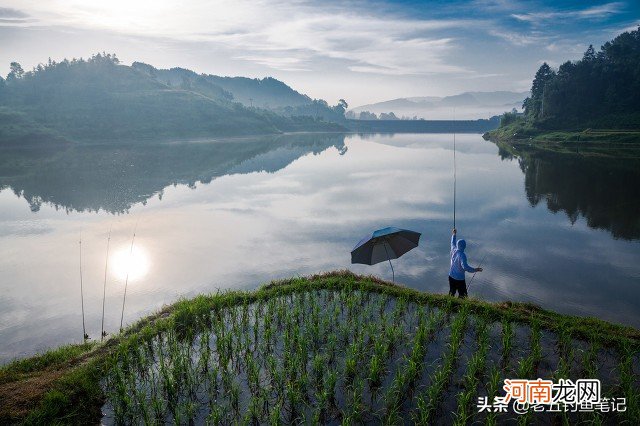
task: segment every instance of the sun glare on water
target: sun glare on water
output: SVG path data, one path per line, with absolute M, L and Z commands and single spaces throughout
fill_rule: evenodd
M 145 249 L 134 245 L 133 250 L 129 247 L 124 247 L 115 252 L 111 258 L 111 270 L 115 277 L 121 280 L 126 280 L 128 273 L 128 278 L 130 282 L 140 279 L 147 274 L 150 266 L 149 257 Z

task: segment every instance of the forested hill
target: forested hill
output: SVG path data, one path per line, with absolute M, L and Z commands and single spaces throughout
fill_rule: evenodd
M 236 100 L 246 105 L 251 104 L 261 107 L 268 108 L 277 108 L 289 106 L 295 106 L 311 104 L 312 100 L 309 96 L 299 93 L 283 82 L 271 77 L 260 79 L 252 79 L 244 77 L 224 77 L 211 75 L 210 79 L 224 89 L 232 93 Z
M 232 95 L 205 79 L 192 78 L 180 86 L 168 85 L 133 67 L 120 65 L 115 55 L 98 54 L 87 60 L 67 60 L 39 65 L 33 71 L 25 72 L 18 63 L 11 63 L 11 71 L 5 80 L 0 80 L 0 144 L 20 144 L 48 138 L 80 141 L 210 137 L 276 133 L 284 131 L 313 130 L 340 130 L 342 126 L 309 116 L 283 116 L 264 109 L 246 107 L 232 100 Z
M 213 75 L 199 74 L 185 68 L 158 69 L 148 64 L 137 62 L 133 62 L 132 67 L 171 87 L 194 86 L 198 89 L 203 89 L 208 86 L 208 90 L 215 94 L 215 96 L 239 102 L 246 106 L 254 106 L 269 109 L 309 104 L 313 103 L 311 98 L 296 91 L 282 81 L 269 77 L 261 79 L 254 79 L 243 77 L 225 77 Z
M 317 117 L 327 121 L 342 123 L 344 119 L 344 113 L 347 105 L 343 99 L 335 106 L 329 106 L 326 101 L 319 99 L 313 99 L 298 92 L 283 82 L 273 78 L 254 79 L 243 77 L 225 77 L 207 74 L 198 74 L 193 71 L 182 68 L 158 69 L 148 64 L 138 62 L 134 62 L 131 67 L 146 74 L 157 81 L 170 87 L 187 89 L 220 99 L 238 102 L 246 107 L 266 109 L 286 117 L 307 116 Z
M 640 27 L 633 31 L 622 33 L 613 40 L 606 43 L 596 52 L 593 46 L 589 46 L 581 60 L 564 62 L 556 71 L 545 63 L 539 68 L 532 83 L 531 96 L 524 101 L 525 118 L 540 129 L 583 129 L 587 128 L 632 129 L 640 129 Z

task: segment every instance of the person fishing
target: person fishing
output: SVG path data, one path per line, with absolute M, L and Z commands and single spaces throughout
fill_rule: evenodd
M 449 295 L 454 297 L 457 291 L 458 297 L 463 298 L 467 297 L 467 288 L 465 278 L 465 271 L 468 272 L 474 273 L 483 271 L 482 267 L 474 268 L 468 265 L 466 255 L 464 252 L 466 245 L 466 241 L 463 239 L 457 240 L 457 232 L 456 228 L 453 228 L 451 242 L 451 263 L 449 275 L 449 282 L 450 288 Z

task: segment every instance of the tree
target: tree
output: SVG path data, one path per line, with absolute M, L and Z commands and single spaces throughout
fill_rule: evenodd
M 535 75 L 532 85 L 530 98 L 525 99 L 523 106 L 526 114 L 534 119 L 541 118 L 544 114 L 544 105 L 543 103 L 545 86 L 555 77 L 555 73 L 545 61 Z
M 378 118 L 376 114 L 368 111 L 361 111 L 360 114 L 359 119 L 362 120 L 377 120 Z
M 338 100 L 338 104 L 332 108 L 335 112 L 341 116 L 343 116 L 348 106 L 347 102 L 343 99 Z
M 18 62 L 11 62 L 10 65 L 10 72 L 7 76 L 7 80 L 10 81 L 16 80 L 22 78 L 24 74 L 24 70 Z
M 637 128 L 640 124 L 640 45 L 640 26 L 636 30 L 622 33 L 614 39 L 604 44 L 597 53 L 592 44 L 587 48 L 581 60 L 563 62 L 555 73 L 545 62 L 539 69 L 532 83 L 531 96 L 524 101 L 525 119 L 535 126 L 542 126 L 546 129 L 584 128 L 593 127 L 620 128 Z M 511 117 L 507 117 L 503 123 L 508 123 Z
M 596 56 L 595 51 L 593 47 L 594 46 L 590 44 L 588 48 L 584 53 L 582 61 L 587 62 L 593 61 L 596 60 Z
M 380 113 L 379 119 L 382 120 L 398 120 L 398 117 L 392 112 L 386 113 L 382 112 L 384 113 Z
M 548 64 L 544 62 L 536 73 L 533 81 L 531 90 L 532 98 L 537 99 L 541 98 L 544 91 L 544 87 L 546 83 L 552 79 L 555 74 Z

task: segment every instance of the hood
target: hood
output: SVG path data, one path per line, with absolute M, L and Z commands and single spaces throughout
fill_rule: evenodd
M 463 239 L 461 239 L 457 241 L 457 250 L 461 252 L 465 252 L 464 251 L 466 247 L 466 241 Z

